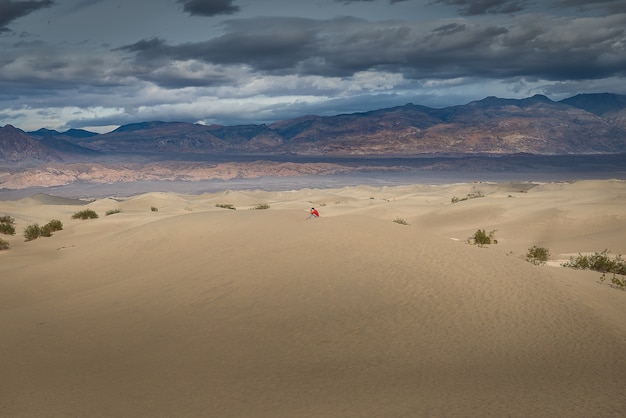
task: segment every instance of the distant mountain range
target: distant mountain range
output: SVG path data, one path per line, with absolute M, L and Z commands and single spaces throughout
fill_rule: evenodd
M 131 160 L 147 154 L 161 156 L 164 160 L 175 154 L 177 160 L 197 159 L 201 156 L 247 155 L 324 156 L 329 157 L 352 156 L 409 156 L 429 154 L 508 154 L 525 153 L 543 155 L 626 153 L 626 95 L 607 94 L 582 94 L 557 102 L 539 94 L 525 99 L 505 99 L 490 97 L 464 105 L 442 108 L 433 108 L 412 104 L 360 113 L 331 116 L 304 116 L 267 125 L 209 126 L 180 122 L 164 122 L 154 121 L 125 125 L 105 135 L 74 129 L 65 132 L 43 129 L 32 132 L 25 132 L 10 125 L 0 128 L 0 164 L 7 166 L 59 162 L 79 162 L 102 161 L 120 156 Z

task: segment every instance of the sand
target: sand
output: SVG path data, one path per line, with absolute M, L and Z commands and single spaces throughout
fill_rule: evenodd
M 573 255 L 607 250 L 626 255 L 626 181 L 606 180 L 567 183 L 480 183 L 294 190 L 281 192 L 235 191 L 198 195 L 150 193 L 122 199 L 107 198 L 89 202 L 39 195 L 16 201 L 0 201 L 0 215 L 13 216 L 18 234 L 1 237 L 10 243 L 10 250 L 0 251 L 0 417 L 623 417 L 626 404 L 626 292 L 600 282 L 598 272 L 572 270 L 558 265 Z M 26 243 L 21 231 L 30 223 L 44 224 L 53 219 L 62 220 L 65 229 Z M 551 250 L 550 265 L 536 266 L 524 260 L 527 249 L 536 244 Z M 465 242 L 478 229 L 493 231 L 498 243 L 482 248 Z M 87 207 L 99 213 L 99 219 L 73 221 L 72 214 Z M 320 219 L 306 219 L 312 205 L 322 213 Z M 269 210 L 253 210 L 258 204 L 269 204 Z M 482 197 L 450 202 L 474 194 Z M 236 211 L 215 206 L 232 204 Z M 122 210 L 106 217 L 106 210 Z

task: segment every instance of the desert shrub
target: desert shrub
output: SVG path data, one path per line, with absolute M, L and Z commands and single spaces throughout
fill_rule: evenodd
M 80 219 L 84 220 L 89 219 L 93 219 L 98 218 L 98 216 L 96 212 L 90 209 L 87 209 L 77 212 L 72 215 L 72 219 Z
M 613 273 L 622 275 L 626 275 L 626 263 L 619 254 L 612 258 L 609 251 L 606 249 L 601 252 L 596 252 L 592 255 L 588 256 L 584 256 L 580 254 L 575 258 L 571 256 L 569 261 L 561 265 L 563 266 L 578 269 L 588 269 L 604 273 Z
M 468 239 L 468 242 L 483 247 L 484 245 L 493 244 L 491 243 L 497 244 L 497 240 L 494 239 L 495 230 L 493 230 L 487 234 L 484 229 L 478 229 L 473 236 Z
M 0 250 L 5 250 L 9 249 L 10 246 L 8 242 L 0 238 Z
M 61 221 L 59 220 L 54 219 L 47 223 L 45 227 L 49 227 L 52 232 L 59 231 L 63 229 L 63 225 Z
M 35 239 L 39 237 L 48 237 L 52 236 L 52 233 L 63 229 L 63 225 L 61 221 L 57 220 L 52 220 L 45 225 L 41 226 L 37 223 L 27 226 L 24 231 L 24 236 L 26 241 L 30 241 Z
M 0 217 L 0 233 L 7 235 L 15 235 L 14 219 L 7 215 L 3 215 L 5 216 Z
M 251 209 L 256 210 L 262 210 L 269 209 L 270 207 L 270 205 L 268 204 L 258 204 L 253 208 Z
M 27 226 L 24 231 L 24 237 L 26 241 L 31 241 L 38 238 L 41 234 L 41 227 L 36 223 Z
M 109 210 L 105 212 L 105 216 L 108 216 L 113 214 L 120 213 L 121 211 L 121 209 L 111 209 L 113 210 Z
M 45 225 L 41 226 L 39 230 L 39 236 L 44 237 L 51 237 L 52 235 L 52 228 L 49 223 Z
M 7 235 L 14 235 L 15 233 L 15 228 L 12 224 L 4 223 L 0 223 L 0 233 Z
M 236 209 L 233 204 L 217 204 L 214 206 L 221 208 L 227 209 L 236 210 Z
M 619 277 L 614 273 L 613 272 L 611 279 L 611 283 L 613 287 L 616 287 L 622 289 L 622 290 L 626 290 L 626 277 L 622 276 L 623 277 Z M 606 273 L 603 273 L 600 279 L 601 282 L 604 282 L 606 279 Z
M 474 193 L 470 193 L 465 196 L 466 197 L 460 198 L 455 196 L 451 198 L 451 203 L 458 203 L 458 202 L 476 198 L 484 197 L 484 196 L 481 192 L 478 192 Z
M 154 212 L 158 212 L 158 208 L 154 206 L 151 206 L 151 211 Z
M 544 265 L 548 261 L 550 254 L 549 250 L 544 247 L 532 246 L 534 247 L 529 248 L 526 256 L 526 260 L 536 265 Z
M 409 225 L 408 223 L 405 219 L 399 218 L 395 218 L 393 222 L 403 225 Z

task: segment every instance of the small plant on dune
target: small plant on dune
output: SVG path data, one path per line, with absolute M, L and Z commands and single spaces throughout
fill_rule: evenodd
M 611 282 L 612 286 L 623 290 L 626 290 L 626 276 L 619 277 L 614 273 L 613 273 L 611 278 Z M 600 282 L 604 282 L 606 279 L 606 273 L 603 273 L 600 279 Z
M 392 221 L 394 222 L 403 225 L 409 225 L 407 221 L 405 219 L 401 218 L 397 218 Z
M 586 256 L 579 254 L 577 258 L 571 257 L 569 261 L 561 265 L 564 267 L 568 267 L 576 269 L 587 269 L 595 271 L 602 272 L 600 282 L 605 282 L 607 273 L 612 274 L 611 281 L 612 286 L 626 291 L 626 263 L 620 254 L 611 257 L 609 252 L 606 248 L 603 252 L 596 252 L 592 255 Z
M 51 237 L 53 232 L 51 226 L 48 224 L 47 224 L 40 227 L 40 236 L 43 237 Z
M 217 204 L 214 206 L 221 208 L 233 210 L 237 210 L 236 209 L 233 204 Z
M 15 228 L 13 225 L 7 224 L 0 224 L 0 233 L 4 234 L 5 235 L 14 235 L 15 233 Z
M 0 217 L 0 233 L 7 235 L 15 235 L 14 219 L 7 215 L 3 215 L 5 216 Z
M 36 223 L 27 226 L 24 231 L 24 237 L 26 241 L 31 241 L 38 238 L 41 234 L 41 227 Z
M 0 239 L 0 250 L 6 250 L 10 248 L 9 242 L 6 241 L 2 239 Z
M 592 255 L 586 256 L 579 254 L 579 256 L 575 258 L 571 256 L 569 261 L 561 265 L 564 267 L 568 267 L 578 269 L 587 269 L 604 273 L 614 273 L 622 275 L 626 275 L 626 263 L 620 254 L 616 255 L 615 257 L 611 257 L 609 251 L 606 249 L 601 252 L 596 252 Z
M 268 204 L 258 204 L 253 208 L 251 209 L 256 210 L 265 210 L 270 208 L 270 205 Z
M 151 211 L 154 212 L 158 212 L 158 208 L 154 206 L 151 206 Z
M 72 215 L 72 219 L 79 219 L 83 220 L 90 219 L 94 219 L 98 218 L 98 216 L 96 212 L 90 209 L 87 209 L 77 212 Z
M 24 236 L 26 241 L 31 241 L 40 237 L 48 237 L 52 236 L 52 233 L 63 229 L 63 225 L 61 221 L 57 220 L 52 220 L 46 224 L 42 226 L 36 223 L 30 225 L 25 228 L 24 232 Z
M 545 265 L 549 259 L 550 253 L 548 249 L 544 247 L 538 247 L 536 245 L 528 249 L 526 256 L 526 260 L 531 263 L 537 265 Z
M 61 221 L 59 220 L 54 219 L 49 222 L 45 225 L 51 230 L 51 232 L 59 231 L 63 229 L 63 225 Z
M 468 242 L 478 246 L 482 247 L 489 244 L 497 244 L 497 240 L 494 240 L 495 230 L 493 230 L 487 234 L 484 229 L 478 229 L 472 237 L 468 238 Z
M 470 193 L 465 196 L 466 197 L 460 198 L 455 196 L 451 198 L 451 203 L 456 203 L 467 200 L 477 198 L 484 197 L 484 196 L 481 192 L 478 192 L 474 193 Z
M 119 213 L 121 212 L 121 209 L 113 209 L 105 212 L 105 216 L 107 216 Z

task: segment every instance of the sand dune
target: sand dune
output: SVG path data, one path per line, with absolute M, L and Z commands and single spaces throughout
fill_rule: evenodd
M 14 201 L 0 201 L 0 213 L 15 217 L 18 234 L 7 238 L 12 248 L 0 253 L 0 416 L 15 417 L 148 417 L 471 417 L 500 416 L 619 417 L 626 408 L 626 293 L 598 282 L 599 273 L 530 264 L 522 258 L 532 244 L 550 248 L 553 260 L 567 259 L 568 255 L 607 249 L 626 254 L 626 182 L 617 180 L 546 184 L 482 183 L 296 190 L 279 192 L 243 191 L 196 195 L 150 193 L 129 198 L 81 202 L 41 196 Z M 20 232 L 31 222 L 43 223 L 60 218 L 65 228 L 48 238 L 24 242 Z M 478 229 L 494 230 L 499 244 L 481 248 L 463 242 Z M 93 208 L 101 217 L 89 221 L 71 220 L 71 215 L 82 208 Z M 320 209 L 321 219 L 306 219 L 311 206 Z M 484 197 L 450 202 L 477 193 Z M 271 206 L 266 210 L 251 210 L 261 203 Z M 104 213 L 115 208 L 121 212 L 108 216 Z M 400 217 L 410 225 L 394 223 Z M 237 210 L 216 207 L 229 204 Z

